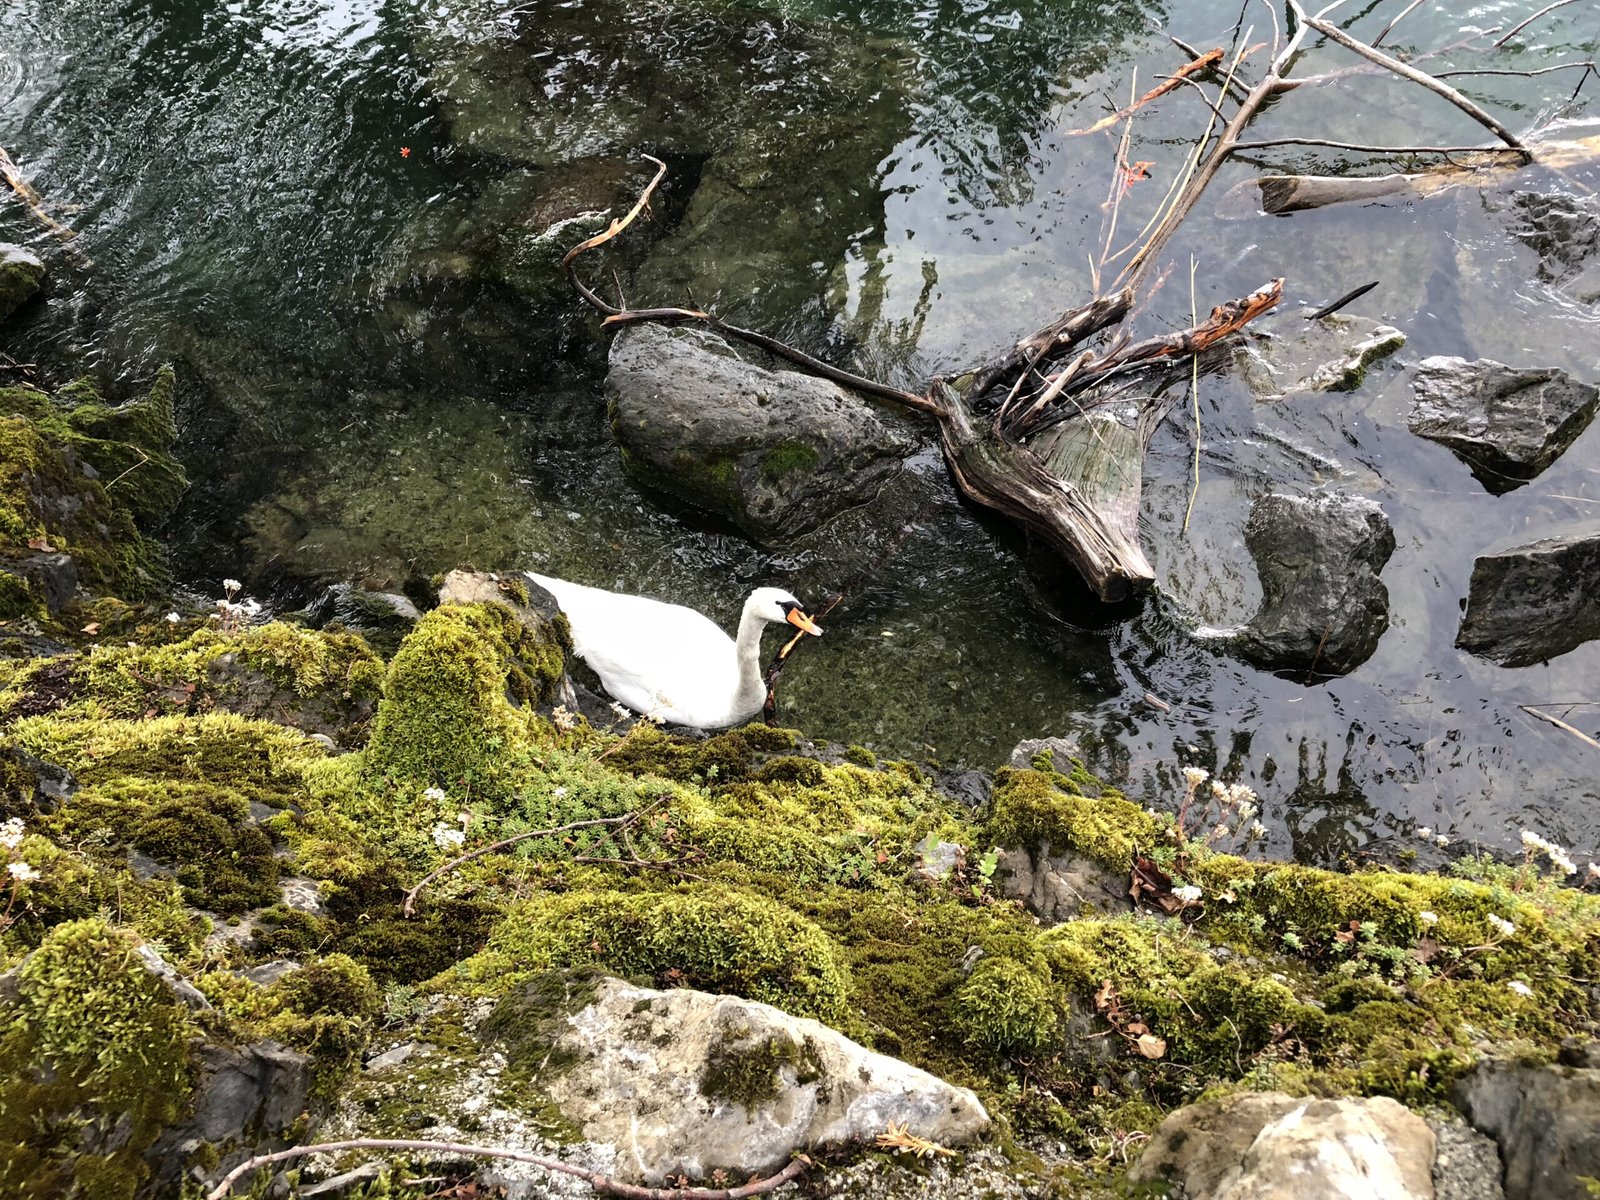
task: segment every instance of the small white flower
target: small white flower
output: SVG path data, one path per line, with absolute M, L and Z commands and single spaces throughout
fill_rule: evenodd
M 243 612 L 248 616 L 253 617 L 257 615 L 262 611 L 262 607 L 258 602 L 253 599 L 246 599 L 241 606 Z
M 614 701 L 610 703 L 610 708 L 619 720 L 627 720 L 633 717 L 632 711 L 618 702 Z
M 1212 779 L 1210 789 L 1213 799 L 1220 803 L 1225 805 L 1229 803 L 1231 795 L 1231 789 L 1219 780 Z
M 1249 820 L 1257 815 L 1259 808 L 1255 803 L 1245 800 L 1238 805 L 1238 815 L 1241 820 Z
M 428 800 L 438 803 L 445 801 L 448 797 L 443 789 L 436 787 L 428 787 L 423 792 L 423 797 Z
M 575 715 L 563 705 L 558 705 L 552 711 L 551 716 L 552 722 L 559 731 L 569 732 L 576 728 L 577 722 Z
M 1435 845 L 1441 848 L 1448 847 L 1453 840 L 1445 834 L 1441 833 L 1434 836 Z
M 1258 820 L 1253 822 L 1250 828 L 1250 833 L 1253 838 L 1263 838 L 1267 836 L 1268 831 L 1266 826 Z
M 1503 936 L 1508 937 L 1515 933 L 1514 923 L 1491 912 L 1486 918 L 1489 925 Z
M 466 834 L 461 830 L 441 823 L 434 826 L 432 833 L 433 839 L 438 846 L 445 849 L 459 847 L 464 844 Z
M 1574 875 L 1577 871 L 1576 865 L 1570 857 L 1562 848 L 1553 846 L 1549 849 L 1548 854 L 1551 863 L 1565 875 Z
M 1587 877 L 1592 880 L 1595 879 L 1600 879 L 1600 862 L 1591 862 L 1587 869 Z
M 235 579 L 228 578 L 223 580 L 223 586 L 225 591 L 231 596 L 242 589 L 243 585 L 241 582 Z
M 552 797 L 559 799 L 565 797 L 568 789 L 564 786 L 558 786 L 552 789 Z
M 1172 895 L 1186 904 L 1197 902 L 1202 898 L 1203 892 L 1200 887 L 1192 885 L 1186 885 L 1172 889 Z
M 1209 778 L 1209 773 L 1202 768 L 1190 766 L 1183 769 L 1183 775 L 1187 785 L 1190 789 L 1197 788 Z
M 1531 851 L 1548 849 L 1549 843 L 1535 831 L 1525 829 L 1521 831 L 1520 840 L 1525 850 Z
M 1424 910 L 1417 914 L 1419 921 L 1426 925 L 1431 926 L 1437 924 L 1439 919 L 1437 915 L 1431 911 Z
M 182 619 L 179 613 L 175 612 L 170 612 L 165 616 L 165 620 L 169 623 L 175 625 L 181 622 Z
M 1527 998 L 1534 996 L 1533 989 L 1521 981 L 1517 980 L 1512 980 L 1507 982 L 1507 987 L 1513 992 L 1522 997 Z
M 20 817 L 13 817 L 0 826 L 0 846 L 8 850 L 14 850 L 19 846 L 25 835 L 24 823 Z
M 1433 835 L 1433 830 L 1429 827 L 1418 827 L 1415 831 L 1416 836 L 1421 839 L 1426 840 L 1431 839 Z
M 8 864 L 8 870 L 15 880 L 25 882 L 35 880 L 40 877 L 40 872 L 25 862 L 15 861 Z

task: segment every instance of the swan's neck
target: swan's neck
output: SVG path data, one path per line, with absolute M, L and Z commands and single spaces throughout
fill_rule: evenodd
M 735 657 L 738 673 L 738 699 L 747 703 L 753 694 L 764 700 L 765 692 L 761 662 L 761 639 L 766 622 L 755 614 L 751 607 L 747 606 L 742 614 L 735 641 Z

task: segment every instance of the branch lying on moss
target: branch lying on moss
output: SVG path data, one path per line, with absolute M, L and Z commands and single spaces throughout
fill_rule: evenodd
M 525 1152 L 463 1143 L 401 1139 L 354 1139 L 346 1141 L 298 1146 L 249 1159 L 233 1169 L 206 1195 L 205 1200 L 222 1200 L 241 1177 L 260 1167 L 306 1155 L 368 1149 L 406 1150 L 494 1158 L 527 1163 L 552 1171 L 583 1179 L 601 1193 L 636 1200 L 740 1200 L 768 1193 L 797 1177 L 810 1164 L 807 1158 L 797 1157 L 775 1175 L 734 1188 L 653 1188 L 634 1185 L 558 1160 Z
M 546 829 L 525 831 L 452 859 L 431 872 L 405 893 L 401 911 L 407 917 L 413 916 L 415 900 L 422 890 L 435 879 L 470 861 L 525 840 L 593 827 L 627 827 L 663 803 L 666 797 L 662 796 L 645 807 L 612 817 L 586 820 Z

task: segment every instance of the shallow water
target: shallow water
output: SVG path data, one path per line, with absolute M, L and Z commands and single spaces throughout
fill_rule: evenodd
M 420 269 L 417 246 L 498 236 L 521 200 L 517 182 L 650 147 L 674 164 L 656 222 L 627 260 L 641 295 L 696 298 L 899 383 L 970 364 L 1089 293 L 1088 255 L 1102 246 L 1114 135 L 1070 136 L 1183 61 L 1167 34 L 1203 48 L 1227 42 L 1236 14 L 1205 3 L 655 4 L 344 0 L 0 0 L 0 141 L 74 229 L 92 266 L 62 263 L 50 304 L 31 313 L 20 344 L 50 372 L 87 367 L 131 382 L 168 356 L 186 363 L 185 452 L 198 485 L 170 532 L 182 576 L 205 595 L 227 574 L 290 606 L 332 578 L 386 586 L 469 559 L 490 569 L 524 566 L 693 604 L 728 622 L 749 585 L 777 581 L 811 596 L 848 584 L 848 601 L 784 675 L 783 716 L 817 735 L 942 764 L 994 765 L 1022 737 L 1076 737 L 1099 767 L 1152 799 L 1171 792 L 1177 766 L 1195 760 L 1258 788 L 1275 850 L 1324 861 L 1423 826 L 1505 847 L 1525 823 L 1587 854 L 1600 842 L 1600 752 L 1519 710 L 1521 704 L 1600 699 L 1600 643 L 1531 669 L 1500 669 L 1452 648 L 1471 560 L 1483 550 L 1600 521 L 1600 433 L 1593 429 L 1530 486 L 1492 497 L 1448 451 L 1408 434 L 1406 364 L 1436 352 L 1560 367 L 1600 380 L 1600 312 L 1542 279 L 1505 192 L 1466 192 L 1275 219 L 1239 214 L 1222 198 L 1252 167 L 1233 166 L 1168 250 L 1175 268 L 1144 320 L 1154 330 L 1284 274 L 1290 303 L 1266 327 L 1375 278 L 1382 284 L 1350 310 L 1399 325 L 1411 342 L 1358 391 L 1257 404 L 1230 378 L 1201 381 L 1199 483 L 1192 479 L 1195 409 L 1180 403 L 1146 459 L 1144 529 L 1161 588 L 1143 604 L 1104 611 L 1012 529 L 959 503 L 935 451 L 920 454 L 883 504 L 781 550 L 763 550 L 625 479 L 605 420 L 599 335 L 560 288 L 463 271 L 441 250 Z M 1254 498 L 1322 486 L 1371 496 L 1392 519 L 1399 547 L 1386 569 L 1393 620 L 1376 656 L 1348 677 L 1308 686 L 1246 667 L 1195 633 L 1248 618 L 1260 594 L 1241 534 Z M 1475 143 L 1478 131 L 1446 105 L 1382 78 L 1286 95 L 1256 130 L 1366 141 Z M 1182 92 L 1140 114 L 1129 156 L 1156 164 L 1119 210 L 1116 244 L 1134 236 L 1175 175 L 1206 113 Z M 1411 15 L 1390 42 L 1428 48 L 1532 14 L 1539 4 L 1449 1 Z M 1522 68 L 1593 56 L 1600 14 L 1573 4 L 1529 28 L 1510 55 Z M 1558 114 L 1573 78 L 1479 79 L 1470 91 L 1520 129 Z M 1290 147 L 1257 153 L 1267 169 L 1343 166 L 1360 156 Z M 10 200 L 0 203 L 0 239 L 42 240 Z M 489 257 L 543 262 L 523 233 Z M 1346 65 L 1337 49 L 1316 49 L 1303 71 Z M 1600 706 L 1556 711 L 1595 733 Z M 1581 192 L 1600 180 L 1580 177 L 1525 185 Z M 1271 36 L 1266 7 L 1250 6 L 1253 42 Z M 1433 64 L 1478 65 L 1464 50 Z M 1560 116 L 1594 114 L 1586 97 Z

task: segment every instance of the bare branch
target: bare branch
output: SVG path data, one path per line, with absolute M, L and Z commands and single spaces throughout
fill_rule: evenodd
M 810 1163 L 803 1157 L 793 1159 L 775 1175 L 734 1188 L 653 1188 L 634 1185 L 548 1157 L 520 1151 L 464 1143 L 403 1139 L 352 1139 L 344 1141 L 296 1146 L 284 1150 L 250 1158 L 229 1172 L 206 1196 L 204 1200 L 223 1200 L 240 1178 L 257 1168 L 314 1154 L 342 1152 L 353 1150 L 400 1150 L 501 1159 L 531 1164 L 553 1172 L 580 1178 L 603 1194 L 622 1197 L 626 1200 L 743 1200 L 771 1192 L 799 1176 Z
M 1440 154 L 1444 155 L 1474 153 L 1513 154 L 1526 159 L 1526 150 L 1506 146 L 1388 146 L 1359 144 L 1318 138 L 1296 137 L 1280 137 L 1240 142 L 1233 147 L 1238 151 L 1253 150 L 1283 145 L 1300 145 L 1324 147 L 1374 154 Z
M 1384 27 L 1371 43 L 1374 48 L 1380 45 L 1390 32 L 1407 16 L 1427 0 L 1413 0 L 1410 4 Z
M 1138 98 L 1122 109 L 1101 119 L 1090 126 L 1066 131 L 1065 136 L 1080 136 L 1099 132 L 1130 116 L 1149 103 L 1175 89 L 1189 76 L 1212 68 L 1222 60 L 1223 52 L 1220 47 L 1199 55 L 1169 76 L 1159 85 Z
M 1549 13 L 1574 2 L 1574 0 L 1557 0 L 1532 15 L 1516 26 L 1493 44 L 1493 48 L 1497 49 L 1502 47 L 1525 28 Z
M 1533 155 L 1514 134 L 1497 119 L 1456 90 L 1432 76 L 1361 42 L 1329 23 L 1318 18 L 1306 16 L 1305 21 L 1308 26 L 1345 48 L 1439 95 L 1489 129 L 1507 145 L 1520 152 L 1525 161 L 1532 161 Z M 1299 11 L 1297 0 L 1290 0 L 1291 7 Z

